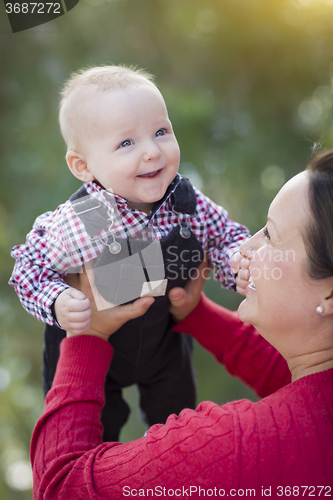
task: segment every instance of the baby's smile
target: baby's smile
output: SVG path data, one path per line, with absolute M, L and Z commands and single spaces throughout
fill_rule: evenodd
M 158 176 L 162 170 L 163 169 L 159 169 L 149 173 L 139 175 L 136 177 L 145 178 L 154 178 Z

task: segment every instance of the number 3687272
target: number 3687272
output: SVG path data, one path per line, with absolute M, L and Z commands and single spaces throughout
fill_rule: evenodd
M 60 3 L 53 3 L 46 2 L 48 3 L 6 3 L 6 13 L 9 14 L 13 13 L 16 14 L 33 14 L 31 13 L 40 14 L 50 14 L 48 13 L 57 14 L 61 14 L 60 7 Z

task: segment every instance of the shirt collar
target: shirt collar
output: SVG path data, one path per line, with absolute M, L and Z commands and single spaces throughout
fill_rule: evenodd
M 162 206 L 175 190 L 179 183 L 181 179 L 181 176 L 177 173 L 175 177 L 171 183 L 168 187 L 165 194 L 164 195 L 159 201 L 155 202 L 155 203 L 150 214 L 149 215 L 149 222 L 159 209 Z
M 175 190 L 181 180 L 181 176 L 177 173 L 175 177 L 168 187 L 165 194 L 160 200 L 156 201 L 149 216 L 149 222 L 153 216 L 154 216 L 161 206 L 162 206 Z M 94 181 L 84 182 L 88 194 L 99 193 L 101 196 L 106 190 Z M 124 198 L 116 194 L 112 194 L 118 205 L 125 205 L 125 209 L 129 201 Z
M 127 200 L 120 196 L 110 192 L 105 189 L 95 181 L 91 181 L 83 183 L 85 186 L 88 194 L 92 194 L 97 193 L 101 195 L 104 195 L 104 193 L 109 193 L 113 196 L 116 201 L 118 205 L 127 205 Z

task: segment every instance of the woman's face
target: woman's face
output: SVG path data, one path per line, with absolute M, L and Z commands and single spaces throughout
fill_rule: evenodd
M 274 199 L 269 209 L 267 225 L 241 246 L 241 254 L 249 256 L 251 261 L 250 270 L 252 284 L 246 287 L 246 298 L 239 306 L 238 313 L 241 320 L 252 323 L 265 338 L 282 352 L 281 340 L 285 341 L 284 350 L 288 349 L 288 332 L 301 332 L 305 325 L 311 327 L 311 322 L 316 321 L 316 308 L 319 304 L 318 299 L 318 282 L 311 279 L 307 273 L 307 258 L 303 238 L 305 228 L 310 219 L 310 213 L 308 197 L 309 180 L 307 172 L 302 172 L 286 183 Z

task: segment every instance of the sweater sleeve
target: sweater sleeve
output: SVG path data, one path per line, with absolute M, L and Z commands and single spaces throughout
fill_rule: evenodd
M 159 424 L 150 428 L 145 437 L 125 444 L 115 443 L 102 443 L 102 426 L 100 419 L 104 398 L 104 382 L 112 354 L 112 345 L 96 337 L 83 335 L 64 339 L 61 345 L 61 352 L 53 385 L 47 396 L 44 413 L 36 425 L 31 441 L 31 458 L 34 481 L 34 500 L 67 500 L 112 499 L 130 496 L 129 489 L 150 488 L 177 488 L 178 492 L 197 484 L 213 487 L 218 484 L 227 484 L 232 480 L 235 449 L 233 428 L 236 420 L 232 410 L 209 402 L 202 403 L 196 410 L 183 410 L 179 416 L 171 415 L 165 425 Z
M 251 324 L 242 322 L 238 317 L 237 312 L 232 312 L 215 303 L 202 294 L 202 298 L 196 309 L 183 321 L 174 326 L 174 330 L 192 335 L 203 347 L 213 354 L 219 363 L 224 364 L 229 373 L 239 378 L 254 390 L 261 397 L 265 397 L 291 382 L 291 375 L 286 362 L 279 352 L 260 335 Z

